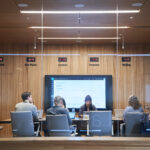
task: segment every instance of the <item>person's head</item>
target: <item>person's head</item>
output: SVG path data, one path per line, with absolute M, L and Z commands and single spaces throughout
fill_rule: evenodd
M 61 97 L 60 96 L 56 96 L 54 99 L 54 103 L 56 107 L 57 106 L 63 107 L 63 101 Z
M 133 107 L 134 109 L 138 109 L 140 106 L 141 108 L 141 106 L 137 97 L 133 95 L 129 96 L 128 102 L 129 106 Z
M 90 107 L 90 106 L 92 103 L 92 99 L 90 95 L 87 95 L 85 98 L 85 103 L 86 107 Z
M 23 92 L 21 96 L 23 101 L 28 100 L 31 104 L 33 101 L 32 100 L 32 96 L 31 92 Z

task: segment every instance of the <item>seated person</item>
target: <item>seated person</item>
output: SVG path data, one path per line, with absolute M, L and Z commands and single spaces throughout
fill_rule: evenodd
M 69 113 L 67 109 L 65 107 L 64 109 L 63 98 L 59 96 L 57 96 L 54 98 L 54 102 L 55 106 L 52 107 L 47 110 L 47 114 L 50 115 L 65 114 L 66 114 L 68 121 L 69 125 L 71 126 L 72 125 L 72 121 L 69 115 Z
M 85 104 L 80 107 L 79 113 L 79 117 L 83 117 L 83 112 L 86 111 L 92 111 L 96 110 L 96 108 L 92 103 L 92 99 L 90 95 L 87 95 L 85 98 Z
M 37 112 L 37 108 L 33 103 L 32 96 L 31 92 L 23 92 L 21 96 L 23 101 L 24 102 L 21 102 L 17 104 L 16 103 L 15 110 L 16 111 L 31 111 L 32 113 L 33 119 L 34 121 L 38 121 L 39 120 L 38 117 Z
M 138 98 L 136 96 L 132 95 L 131 95 L 128 100 L 128 105 L 130 105 L 126 107 L 124 112 L 123 115 L 123 119 L 125 123 L 126 114 L 129 112 L 144 112 L 142 108 L 140 103 L 139 102 Z

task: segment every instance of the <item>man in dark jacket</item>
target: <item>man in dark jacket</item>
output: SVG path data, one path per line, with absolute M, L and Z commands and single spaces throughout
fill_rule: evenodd
M 50 115 L 65 114 L 66 114 L 68 121 L 69 125 L 72 125 L 72 121 L 69 115 L 69 113 L 67 109 L 63 107 L 63 98 L 59 97 L 61 96 L 56 96 L 54 100 L 54 102 L 55 106 L 52 107 L 47 110 L 47 114 Z

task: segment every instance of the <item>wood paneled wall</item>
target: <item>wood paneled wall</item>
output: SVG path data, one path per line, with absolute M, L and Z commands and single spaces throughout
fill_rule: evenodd
M 40 109 L 43 103 L 44 80 L 44 76 L 49 74 L 56 75 L 113 75 L 113 99 L 114 109 L 119 108 L 124 109 L 127 105 L 129 95 L 134 94 L 138 96 L 143 107 L 145 103 L 145 80 L 145 74 L 150 74 L 150 68 L 149 70 L 150 61 L 150 57 L 136 56 L 131 56 L 131 66 L 122 66 L 121 56 L 116 56 L 116 47 L 111 45 L 45 45 L 43 50 L 44 56 L 36 55 L 36 62 L 37 66 L 25 66 L 26 60 L 27 55 L 4 56 L 4 62 L 5 66 L 0 66 L 0 120 L 6 119 L 10 117 L 10 111 L 13 111 L 16 103 L 22 101 L 20 96 L 23 91 L 31 91 L 32 93 L 35 105 Z M 0 53 L 23 54 L 41 54 L 41 50 L 34 50 L 29 46 L 23 46 L 13 46 L 0 48 Z M 138 54 L 150 53 L 150 46 L 137 46 L 131 45 L 127 47 L 126 46 L 126 50 L 119 50 L 118 54 Z M 93 54 L 99 54 L 95 56 L 100 58 L 99 66 L 89 66 L 89 58 Z M 68 58 L 67 66 L 58 66 L 58 56 L 64 56 Z M 65 55 L 67 54 L 80 54 L 78 55 Z M 105 55 L 107 54 L 112 54 L 112 55 Z

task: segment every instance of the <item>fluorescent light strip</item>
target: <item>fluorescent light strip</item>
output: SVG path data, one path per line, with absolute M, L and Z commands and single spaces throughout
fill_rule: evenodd
M 106 10 L 104 11 L 20 11 L 20 13 L 27 14 L 113 14 L 128 13 L 138 13 L 141 11 L 139 10 L 107 10 L 109 11 Z
M 0 53 L 0 56 L 80 56 L 80 54 L 11 54 L 13 53 L 8 54 L 4 53 Z M 147 56 L 148 58 L 150 55 L 150 54 L 88 54 L 88 56 L 120 56 L 118 57 L 125 56 L 140 57 L 142 56 L 145 57 Z
M 0 56 L 78 56 L 81 54 L 5 54 L 1 53 Z
M 47 37 L 42 37 L 44 38 L 40 37 L 37 39 L 44 40 L 111 40 L 120 39 L 120 37 L 98 37 L 100 38 L 90 37 L 83 38 L 81 37 L 75 38 L 67 37 L 69 38 L 62 37 L 64 38 L 59 38 L 51 37 L 53 38 Z
M 131 28 L 127 26 L 113 27 L 50 27 L 46 26 L 42 27 L 38 26 L 33 26 L 28 28 L 35 29 L 126 29 Z
M 88 54 L 88 56 L 116 56 L 121 57 L 126 56 L 135 57 L 139 57 L 144 56 L 144 57 L 148 56 L 149 58 L 150 54 Z

